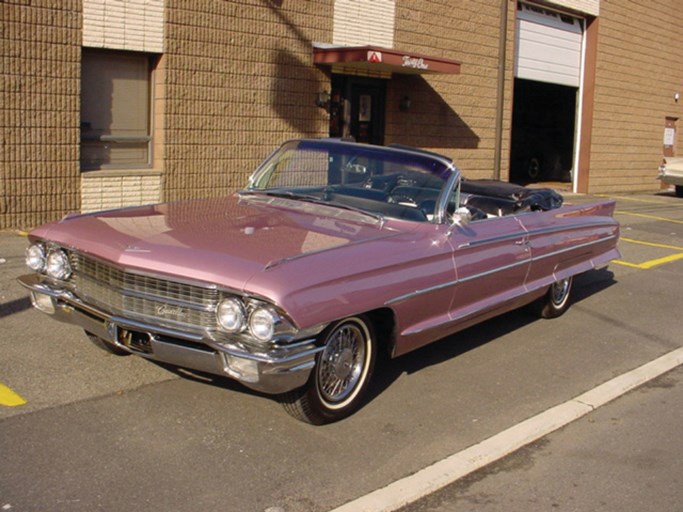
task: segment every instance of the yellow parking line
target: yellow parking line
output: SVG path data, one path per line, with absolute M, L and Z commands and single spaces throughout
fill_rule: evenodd
M 622 211 L 618 210 L 619 211 L 615 211 L 615 214 L 633 216 L 651 219 L 655 220 L 659 220 L 672 223 L 683 224 L 683 220 L 670 219 L 668 218 L 644 214 L 629 212 Z
M 647 203 L 654 204 L 667 205 L 672 203 L 664 201 L 659 201 L 644 199 L 636 198 L 621 196 L 616 196 L 605 194 L 595 194 L 596 197 L 598 197 L 610 199 L 614 199 L 630 201 Z
M 636 264 L 620 260 L 613 260 L 609 263 L 612 263 L 631 268 L 641 269 L 641 266 L 638 264 Z
M 9 407 L 19 406 L 23 405 L 27 403 L 22 397 L 13 391 L 8 387 L 0 383 L 0 406 L 11 406 Z
M 659 248 L 670 249 L 679 251 L 683 251 L 683 247 L 672 246 L 668 245 L 649 242 L 631 239 L 623 237 L 620 237 L 620 241 L 622 241 L 636 244 L 654 247 Z
M 627 262 L 620 260 L 613 260 L 612 262 L 620 265 L 638 269 L 645 270 L 667 263 L 681 259 L 683 259 L 683 253 L 673 255 L 653 260 L 647 261 L 643 263 L 639 264 L 635 264 Z
M 624 266 L 645 270 L 667 263 L 681 259 L 683 259 L 683 252 L 637 264 L 628 262 L 621 260 L 613 260 L 614 263 Z M 674 246 L 637 240 L 621 237 L 620 241 L 657 248 L 668 249 L 679 251 L 683 251 L 683 247 Z

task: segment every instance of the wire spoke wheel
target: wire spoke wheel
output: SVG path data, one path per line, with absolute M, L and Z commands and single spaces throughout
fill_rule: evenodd
M 318 367 L 318 386 L 321 396 L 331 407 L 344 402 L 355 389 L 361 377 L 366 364 L 365 359 L 366 353 L 365 334 L 358 325 L 349 323 L 341 326 L 333 332 L 321 357 Z
M 558 281 L 551 286 L 550 297 L 553 303 L 557 307 L 561 307 L 568 298 L 569 294 L 569 290 L 571 282 L 569 278 Z
M 563 314 L 569 306 L 573 278 L 570 277 L 557 281 L 551 285 L 547 293 L 542 299 L 540 305 L 540 316 L 544 318 L 554 318 Z
M 302 421 L 314 424 L 323 424 L 337 421 L 355 412 L 362 404 L 363 398 L 368 388 L 374 366 L 376 355 L 376 344 L 372 326 L 364 316 L 346 318 L 332 325 L 324 334 L 324 349 L 319 353 L 308 384 L 303 388 L 286 394 L 281 397 L 281 402 L 289 414 Z

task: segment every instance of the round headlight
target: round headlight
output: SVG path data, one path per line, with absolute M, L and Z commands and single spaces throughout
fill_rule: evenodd
M 46 262 L 46 258 L 45 249 L 43 245 L 39 244 L 34 244 L 29 247 L 26 252 L 26 265 L 32 270 L 38 272 L 42 272 L 45 268 Z
M 228 298 L 221 301 L 216 312 L 217 321 L 220 327 L 226 331 L 232 333 L 240 332 L 245 326 L 245 316 L 242 302 L 235 298 Z
M 68 279 L 71 274 L 71 267 L 69 263 L 68 257 L 64 251 L 60 250 L 53 250 L 48 254 L 46 265 L 46 273 L 51 277 L 55 279 L 62 280 Z
M 253 337 L 260 341 L 266 342 L 271 340 L 275 331 L 275 325 L 278 318 L 270 309 L 261 307 L 252 312 L 249 319 L 249 329 Z

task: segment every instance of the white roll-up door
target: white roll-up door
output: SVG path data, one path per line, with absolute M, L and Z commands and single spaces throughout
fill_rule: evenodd
M 580 19 L 536 6 L 519 3 L 516 32 L 517 38 L 517 53 L 515 69 L 515 76 L 519 78 L 570 86 L 579 87 L 580 81 L 583 28 Z

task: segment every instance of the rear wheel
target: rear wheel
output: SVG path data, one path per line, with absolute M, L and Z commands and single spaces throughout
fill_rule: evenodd
M 105 351 L 118 356 L 126 356 L 131 354 L 127 351 L 89 332 L 85 331 L 86 335 L 93 344 L 99 348 Z
M 560 280 L 552 284 L 545 296 L 541 298 L 540 307 L 540 316 L 544 318 L 553 318 L 558 317 L 564 313 L 569 306 L 569 302 L 573 278 L 571 276 L 567 278 Z
M 294 417 L 305 422 L 318 425 L 334 422 L 349 416 L 361 406 L 372 376 L 376 357 L 376 343 L 372 326 L 366 318 L 361 316 L 348 318 L 331 325 L 324 336 L 324 350 L 317 355 L 315 367 L 306 386 L 302 388 L 283 395 L 280 400 L 287 412 Z
M 676 185 L 675 188 L 675 195 L 678 197 L 683 197 L 683 186 L 679 185 Z

